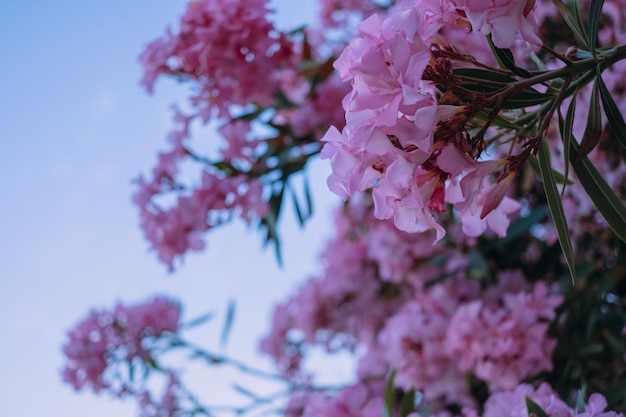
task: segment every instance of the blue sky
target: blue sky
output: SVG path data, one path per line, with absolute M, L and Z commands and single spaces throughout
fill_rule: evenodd
M 185 89 L 172 83 L 157 83 L 156 94 L 150 98 L 138 85 L 140 69 L 136 59 L 143 45 L 157 36 L 182 13 L 185 2 L 179 0 L 90 2 L 70 0 L 60 2 L 5 0 L 0 3 L 0 127 L 0 176 L 3 187 L 0 208 L 0 317 L 0 408 L 5 416 L 87 417 L 136 416 L 134 404 L 113 401 L 86 393 L 76 394 L 58 379 L 62 361 L 60 350 L 66 331 L 92 307 L 109 307 L 117 300 L 133 302 L 156 292 L 172 294 L 185 301 L 187 319 L 210 310 L 222 312 L 231 297 L 237 302 L 237 317 L 228 353 L 259 363 L 254 354 L 258 337 L 267 329 L 271 305 L 317 268 L 316 259 L 325 237 L 330 235 L 329 207 L 337 201 L 324 187 L 328 166 L 319 162 L 312 167 L 318 215 L 303 233 L 288 215 L 283 224 L 286 266 L 278 269 L 271 251 L 261 251 L 260 237 L 239 224 L 208 236 L 208 252 L 187 257 L 185 266 L 171 276 L 148 249 L 139 230 L 137 212 L 130 202 L 131 179 L 153 167 L 156 152 L 165 146 L 165 136 L 170 125 L 170 103 L 184 98 Z M 310 2 L 276 1 L 281 13 L 279 20 L 285 26 L 295 26 L 311 18 L 314 12 Z M 207 392 L 219 393 L 225 384 L 222 379 L 206 377 Z M 207 343 L 217 340 L 219 324 L 207 329 Z

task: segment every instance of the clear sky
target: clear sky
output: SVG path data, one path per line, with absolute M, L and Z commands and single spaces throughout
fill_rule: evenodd
M 271 251 L 261 251 L 261 237 L 239 224 L 208 236 L 208 252 L 187 257 L 186 263 L 175 275 L 168 275 L 165 268 L 148 249 L 139 229 L 137 212 L 130 202 L 131 180 L 154 165 L 156 152 L 165 146 L 165 136 L 170 124 L 169 103 L 184 98 L 185 89 L 170 83 L 158 83 L 155 95 L 149 98 L 138 85 L 140 69 L 136 59 L 143 45 L 157 36 L 183 12 L 184 0 L 43 1 L 1 0 L 0 5 L 0 175 L 2 182 L 0 221 L 0 414 L 4 416 L 89 417 L 136 416 L 135 405 L 85 393 L 77 394 L 60 382 L 61 348 L 67 330 L 93 307 L 110 307 L 117 300 L 132 302 L 158 292 L 171 294 L 184 300 L 187 319 L 210 310 L 222 313 L 230 297 L 237 302 L 237 317 L 228 353 L 259 364 L 254 354 L 257 340 L 267 327 L 272 303 L 286 296 L 298 281 L 317 269 L 316 258 L 329 231 L 329 206 L 336 201 L 325 188 L 326 164 L 317 163 L 313 171 L 317 216 L 304 232 L 300 232 L 289 215 L 283 225 L 286 268 L 278 269 Z M 311 1 L 276 1 L 283 26 L 295 26 L 313 17 Z M 226 384 L 218 378 L 206 378 L 206 392 L 217 392 Z M 218 322 L 206 331 L 209 345 L 218 338 Z

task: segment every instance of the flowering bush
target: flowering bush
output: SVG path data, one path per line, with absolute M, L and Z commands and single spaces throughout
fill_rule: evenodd
M 139 177 L 134 202 L 139 207 L 142 230 L 161 261 L 173 271 L 187 251 L 204 249 L 204 233 L 237 217 L 259 228 L 280 259 L 279 219 L 285 197 L 293 199 L 297 219 L 303 224 L 312 214 L 308 181 L 301 191 L 294 184 L 294 176 L 306 176 L 307 161 L 318 156 L 331 164 L 328 188 L 346 201 L 334 212 L 336 232 L 321 256 L 322 273 L 305 281 L 291 297 L 277 305 L 260 351 L 275 360 L 276 374 L 267 374 L 238 361 L 192 345 L 183 338 L 178 305 L 161 297 L 134 307 L 119 306 L 112 312 L 95 312 L 68 334 L 64 379 L 75 387 L 137 397 L 142 416 L 241 414 L 269 410 L 287 416 L 465 416 L 617 416 L 626 411 L 626 209 L 623 203 L 626 193 L 626 3 L 622 1 L 474 0 L 320 1 L 320 25 L 285 32 L 275 27 L 265 0 L 193 0 L 187 6 L 178 26 L 148 45 L 140 58 L 145 70 L 142 82 L 150 93 L 159 76 L 172 76 L 193 86 L 186 113 L 176 109 L 169 150 L 161 153 L 150 177 Z M 285 385 L 282 395 L 255 399 L 251 405 L 222 410 L 201 403 L 176 371 L 160 365 L 159 356 L 180 348 L 211 365 L 225 365 Z M 331 353 L 342 351 L 354 358 L 356 379 L 339 386 L 320 386 L 305 362 L 315 346 Z M 191 126 L 197 121 L 219 123 L 217 157 L 197 153 Z M 156 402 L 147 382 L 156 373 L 166 379 L 163 399 Z M 196 183 L 185 182 L 179 170 L 183 161 L 201 167 Z

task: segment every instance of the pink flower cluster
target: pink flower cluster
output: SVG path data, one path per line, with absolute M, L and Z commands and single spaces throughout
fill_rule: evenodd
M 485 300 L 477 300 L 460 306 L 455 312 L 449 323 L 446 345 L 449 352 L 459 359 L 458 367 L 462 371 L 473 370 L 477 377 L 487 382 L 493 389 L 513 389 L 523 380 L 539 371 L 550 371 L 552 367 L 551 354 L 557 342 L 546 337 L 549 324 L 555 317 L 555 308 L 562 302 L 562 296 L 550 295 L 547 287 L 542 281 L 535 285 L 533 292 L 501 293 L 496 303 Z
M 384 381 L 378 381 L 368 384 L 360 383 L 344 388 L 333 396 L 329 396 L 323 393 L 312 394 L 307 396 L 303 407 L 297 415 L 304 417 L 316 417 L 320 416 L 329 417 L 377 417 L 381 416 L 384 404 L 383 391 L 384 393 Z
M 394 12 L 385 18 L 375 14 L 359 25 L 360 36 L 352 40 L 335 64 L 343 80 L 352 82 L 352 92 L 343 100 L 347 123 L 342 132 L 331 127 L 323 139 L 326 143 L 322 151 L 322 158 L 330 159 L 333 172 L 328 180 L 329 189 L 344 198 L 371 188 L 375 204 L 375 216 L 380 219 L 393 218 L 396 227 L 406 232 L 423 232 L 431 229 L 436 231 L 436 241 L 444 237 L 445 231 L 437 219 L 437 213 L 445 211 L 445 203 L 453 204 L 459 213 L 467 236 L 478 236 L 488 227 L 499 236 L 505 236 L 510 217 L 520 206 L 505 195 L 516 173 L 507 171 L 508 161 L 504 159 L 478 161 L 468 155 L 463 128 L 468 118 L 469 106 L 438 105 L 434 83 L 422 80 L 425 68 L 434 62 L 428 44 L 430 40 L 421 24 L 424 20 L 423 9 L 416 6 Z
M 466 279 L 472 267 L 461 247 L 432 246 L 429 234 L 409 234 L 399 231 L 390 220 L 380 221 L 372 217 L 366 199 L 352 200 L 336 217 L 337 237 L 329 242 L 321 260 L 325 267 L 324 276 L 311 279 L 298 289 L 294 296 L 276 308 L 271 332 L 261 341 L 261 350 L 273 357 L 283 374 L 296 379 L 301 371 L 301 360 L 306 357 L 307 346 L 320 345 L 332 352 L 342 348 L 360 352 L 356 373 L 362 381 L 385 379 L 391 368 L 396 372 L 395 385 L 405 390 L 418 389 L 428 404 L 438 407 L 454 404 L 465 407 L 475 406 L 465 375 L 469 374 L 488 385 L 492 392 L 513 388 L 528 378 L 552 369 L 551 355 L 556 343 L 548 334 L 548 325 L 563 297 L 554 293 L 541 280 L 531 286 L 520 271 L 498 271 L 496 284 L 482 288 L 480 282 L 484 277 L 472 280 Z
M 158 165 L 153 169 L 152 178 L 148 181 L 141 177 L 137 180 L 138 189 L 133 196 L 134 203 L 139 207 L 141 226 L 147 239 L 158 254 L 159 259 L 173 269 L 174 261 L 190 250 L 198 251 L 204 248 L 203 233 L 220 225 L 232 217 L 233 213 L 237 213 L 248 223 L 266 215 L 269 207 L 263 198 L 263 183 L 258 179 L 250 179 L 244 174 L 229 176 L 204 169 L 201 175 L 200 183 L 190 190 L 177 182 L 180 162 L 193 157 L 184 145 L 189 135 L 189 127 L 192 117 L 184 116 L 176 111 L 177 128 L 169 134 L 171 149 L 158 155 Z M 230 157 L 234 164 L 249 164 L 251 156 L 259 142 L 245 140 L 248 127 L 246 122 L 236 123 L 224 125 L 222 130 L 228 141 L 228 146 L 223 150 L 223 154 Z M 177 193 L 175 203 L 166 209 L 157 204 L 157 198 L 170 193 Z
M 66 365 L 62 372 L 64 381 L 70 384 L 77 390 L 88 387 L 97 393 L 105 389 L 117 395 L 121 395 L 128 391 L 129 387 L 125 381 L 119 386 L 114 386 L 114 374 L 107 378 L 109 368 L 121 362 L 146 361 L 150 360 L 150 350 L 146 343 L 150 339 L 158 339 L 168 333 L 175 333 L 179 330 L 180 305 L 166 297 L 156 297 L 146 302 L 129 306 L 118 303 L 112 311 L 92 311 L 90 315 L 68 332 L 68 340 L 62 349 L 67 361 Z
M 204 248 L 203 232 L 220 225 L 228 220 L 234 212 L 239 212 L 240 216 L 247 221 L 265 216 L 269 207 L 263 199 L 263 187 L 261 182 L 250 180 L 244 175 L 225 177 L 205 170 L 202 175 L 201 182 L 189 195 L 178 196 L 176 204 L 168 209 L 162 209 L 148 200 L 146 205 L 140 205 L 141 213 L 141 225 L 147 239 L 158 253 L 158 257 L 172 270 L 175 259 L 190 250 L 198 251 Z M 140 188 L 134 200 L 137 204 L 140 197 L 150 193 L 157 194 L 149 183 L 139 180 Z
M 624 415 L 613 411 L 605 411 L 607 404 L 606 400 L 603 395 L 596 393 L 591 394 L 588 401 L 583 410 L 576 410 L 566 404 L 552 389 L 547 383 L 543 383 L 536 390 L 532 385 L 526 384 L 522 384 L 510 391 L 502 391 L 491 395 L 485 404 L 485 409 L 482 415 L 484 417 L 526 417 L 530 414 L 526 406 L 526 398 L 529 398 L 543 409 L 548 416 L 577 417 L 616 417 Z M 467 417 L 477 417 L 476 413 L 468 412 Z
M 277 31 L 267 19 L 269 12 L 266 0 L 193 0 L 189 4 L 180 22 L 180 32 L 175 34 L 169 29 L 164 37 L 156 40 L 149 44 L 140 58 L 145 70 L 145 74 L 142 83 L 151 92 L 155 81 L 160 74 L 171 74 L 192 79 L 201 86 L 201 90 L 193 100 L 194 105 L 203 110 L 203 119 L 210 119 L 212 107 L 219 109 L 220 114 L 227 114 L 228 106 L 234 104 L 245 105 L 249 103 L 270 104 L 278 85 L 277 69 L 288 65 L 291 54 L 291 46 L 282 33 Z
M 537 26 L 532 12 L 535 6 L 535 0 L 506 0 L 502 1 L 480 0 L 449 0 L 454 6 L 465 14 L 473 31 L 491 35 L 495 46 L 502 48 L 508 48 L 514 44 L 519 33 L 526 42 L 536 46 L 541 46 L 542 42 L 535 32 Z

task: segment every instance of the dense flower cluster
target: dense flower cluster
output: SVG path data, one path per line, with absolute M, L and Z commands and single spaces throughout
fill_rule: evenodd
M 171 76 L 192 85 L 193 92 L 189 99 L 190 109 L 185 115 L 175 107 L 174 114 L 175 127 L 169 135 L 169 150 L 158 154 L 158 162 L 149 178 L 139 177 L 133 201 L 139 207 L 142 230 L 159 257 L 172 271 L 175 261 L 189 251 L 204 249 L 204 232 L 233 219 L 232 213 L 238 213 L 247 223 L 267 228 L 268 240 L 275 235 L 269 204 L 290 177 L 304 166 L 308 158 L 320 151 L 319 139 L 330 125 L 343 126 L 345 116 L 339 104 L 349 89 L 332 70 L 332 62 L 321 50 L 327 49 L 314 31 L 302 31 L 292 35 L 280 31 L 268 20 L 270 10 L 265 0 L 210 1 L 191 1 L 180 20 L 178 33 L 168 29 L 166 35 L 148 44 L 140 59 L 144 69 L 143 85 L 151 92 L 157 79 L 162 76 Z M 204 156 L 193 149 L 207 147 L 191 140 L 191 130 L 196 121 L 219 123 L 217 140 L 221 142 L 217 158 Z M 194 183 L 181 173 L 182 164 L 202 166 L 200 176 Z
M 384 379 L 392 368 L 396 373 L 395 382 L 400 388 L 421 390 L 427 402 L 445 401 L 441 405 L 474 406 L 465 377 L 468 371 L 496 392 L 517 387 L 526 378 L 552 369 L 551 357 L 556 342 L 548 336 L 548 326 L 563 298 L 551 291 L 545 282 L 528 283 L 521 271 L 499 271 L 495 285 L 482 288 L 479 280 L 466 280 L 472 267 L 458 248 L 433 246 L 424 234 L 409 235 L 397 230 L 390 221 L 381 222 L 372 217 L 363 200 L 337 212 L 336 223 L 338 234 L 328 245 L 322 259 L 325 268 L 323 277 L 310 279 L 285 303 L 275 309 L 272 332 L 261 342 L 261 350 L 273 356 L 280 369 L 288 376 L 295 377 L 300 370 L 300 361 L 306 354 L 307 346 L 321 345 L 332 351 L 342 348 L 364 352 L 358 361 L 357 372 L 361 379 Z M 431 261 L 438 258 L 448 260 L 442 265 Z
M 267 0 L 192 0 L 180 20 L 180 29 L 150 43 L 140 58 L 145 70 L 143 85 L 151 92 L 158 76 L 169 75 L 193 85 L 189 115 L 176 110 L 169 150 L 160 154 L 150 178 L 139 177 L 133 200 L 140 209 L 141 227 L 160 259 L 171 268 L 187 251 L 204 249 L 203 233 L 236 217 L 262 228 L 267 240 L 278 242 L 276 225 L 285 195 L 291 193 L 300 222 L 311 212 L 309 189 L 301 206 L 290 177 L 304 170 L 309 159 L 319 154 L 333 168 L 327 186 L 346 201 L 335 213 L 336 232 L 321 255 L 322 270 L 301 285 L 291 297 L 275 307 L 269 333 L 262 339 L 259 349 L 273 359 L 279 374 L 256 373 L 287 384 L 284 416 L 498 417 L 619 417 L 607 408 L 626 410 L 623 393 L 626 370 L 626 295 L 622 277 L 626 275 L 626 209 L 619 203 L 626 198 L 626 127 L 619 113 L 626 114 L 626 9 L 623 0 L 564 2 L 560 0 L 320 0 L 321 27 L 282 32 L 272 25 Z M 179 306 L 163 297 L 144 304 L 93 313 L 68 334 L 64 379 L 75 387 L 137 396 L 144 417 L 167 417 L 213 413 L 188 392 L 179 373 L 159 368 L 154 357 L 170 349 L 188 349 L 192 357 L 250 372 L 246 365 L 205 351 L 178 338 L 159 351 L 148 342 L 179 332 Z M 346 351 L 354 358 L 355 379 L 341 386 L 318 387 L 306 361 L 315 347 L 330 353 Z M 168 379 L 162 400 L 116 376 L 121 365 L 162 372 Z M 217 121 L 217 158 L 196 153 L 191 131 L 195 122 Z M 201 165 L 197 183 L 182 180 L 182 163 Z M 239 389 L 257 402 L 231 411 L 238 416 L 270 402 Z
M 616 417 L 622 414 L 611 411 L 606 411 L 607 403 L 603 395 L 596 393 L 592 394 L 583 409 L 575 409 L 567 405 L 551 388 L 548 384 L 543 383 L 536 390 L 530 384 L 523 384 L 512 391 L 508 391 L 500 392 L 489 397 L 485 404 L 484 417 L 494 417 L 498 416 L 513 417 L 525 417 L 531 414 L 526 405 L 526 398 L 530 398 L 535 403 L 541 407 L 549 416 L 588 417 Z M 469 413 L 469 416 L 476 415 L 475 413 Z
M 64 381 L 72 385 L 76 390 L 89 388 L 96 392 L 106 390 L 118 395 L 126 393 L 131 388 L 124 384 L 115 387 L 115 375 L 110 374 L 112 367 L 120 363 L 146 362 L 151 360 L 150 352 L 146 344 L 149 340 L 157 339 L 168 333 L 175 333 L 179 330 L 180 305 L 167 298 L 163 297 L 156 297 L 146 302 L 128 306 L 118 303 L 113 310 L 93 311 L 82 321 L 68 332 L 68 340 L 62 350 L 68 362 L 62 372 Z
M 510 215 L 520 207 L 505 195 L 516 173 L 510 172 L 491 186 L 488 179 L 508 165 L 506 160 L 475 161 L 466 154 L 462 127 L 471 109 L 466 106 L 443 105 L 437 101 L 435 84 L 423 80 L 424 71 L 432 60 L 429 38 L 420 22 L 421 4 L 392 14 L 383 20 L 376 14 L 359 25 L 361 36 L 354 39 L 334 64 L 343 79 L 352 81 L 353 90 L 344 100 L 347 124 L 341 133 L 332 127 L 323 139 L 327 143 L 321 157 L 330 159 L 334 171 L 328 181 L 330 189 L 342 197 L 347 198 L 358 192 L 373 188 L 376 216 L 381 219 L 393 218 L 398 229 L 410 232 L 422 232 L 429 229 L 437 230 L 436 241 L 446 235 L 443 227 L 437 222 L 436 213 L 445 211 L 445 203 L 452 203 L 460 213 L 465 233 L 471 236 L 480 235 L 488 226 L 501 237 L 505 235 Z
M 179 34 L 169 29 L 165 36 L 154 41 L 147 46 L 140 59 L 146 70 L 142 82 L 148 90 L 152 91 L 156 79 L 162 73 L 183 74 L 198 82 L 202 89 L 193 99 L 193 103 L 204 110 L 203 117 L 209 119 L 214 105 L 222 113 L 227 113 L 229 105 L 236 104 L 245 105 L 251 102 L 270 103 L 278 84 L 276 68 L 283 67 L 288 63 L 291 53 L 290 43 L 273 26 L 267 19 L 268 11 L 266 0 L 240 0 L 236 1 L 196 0 L 189 3 L 185 13 L 181 18 Z

